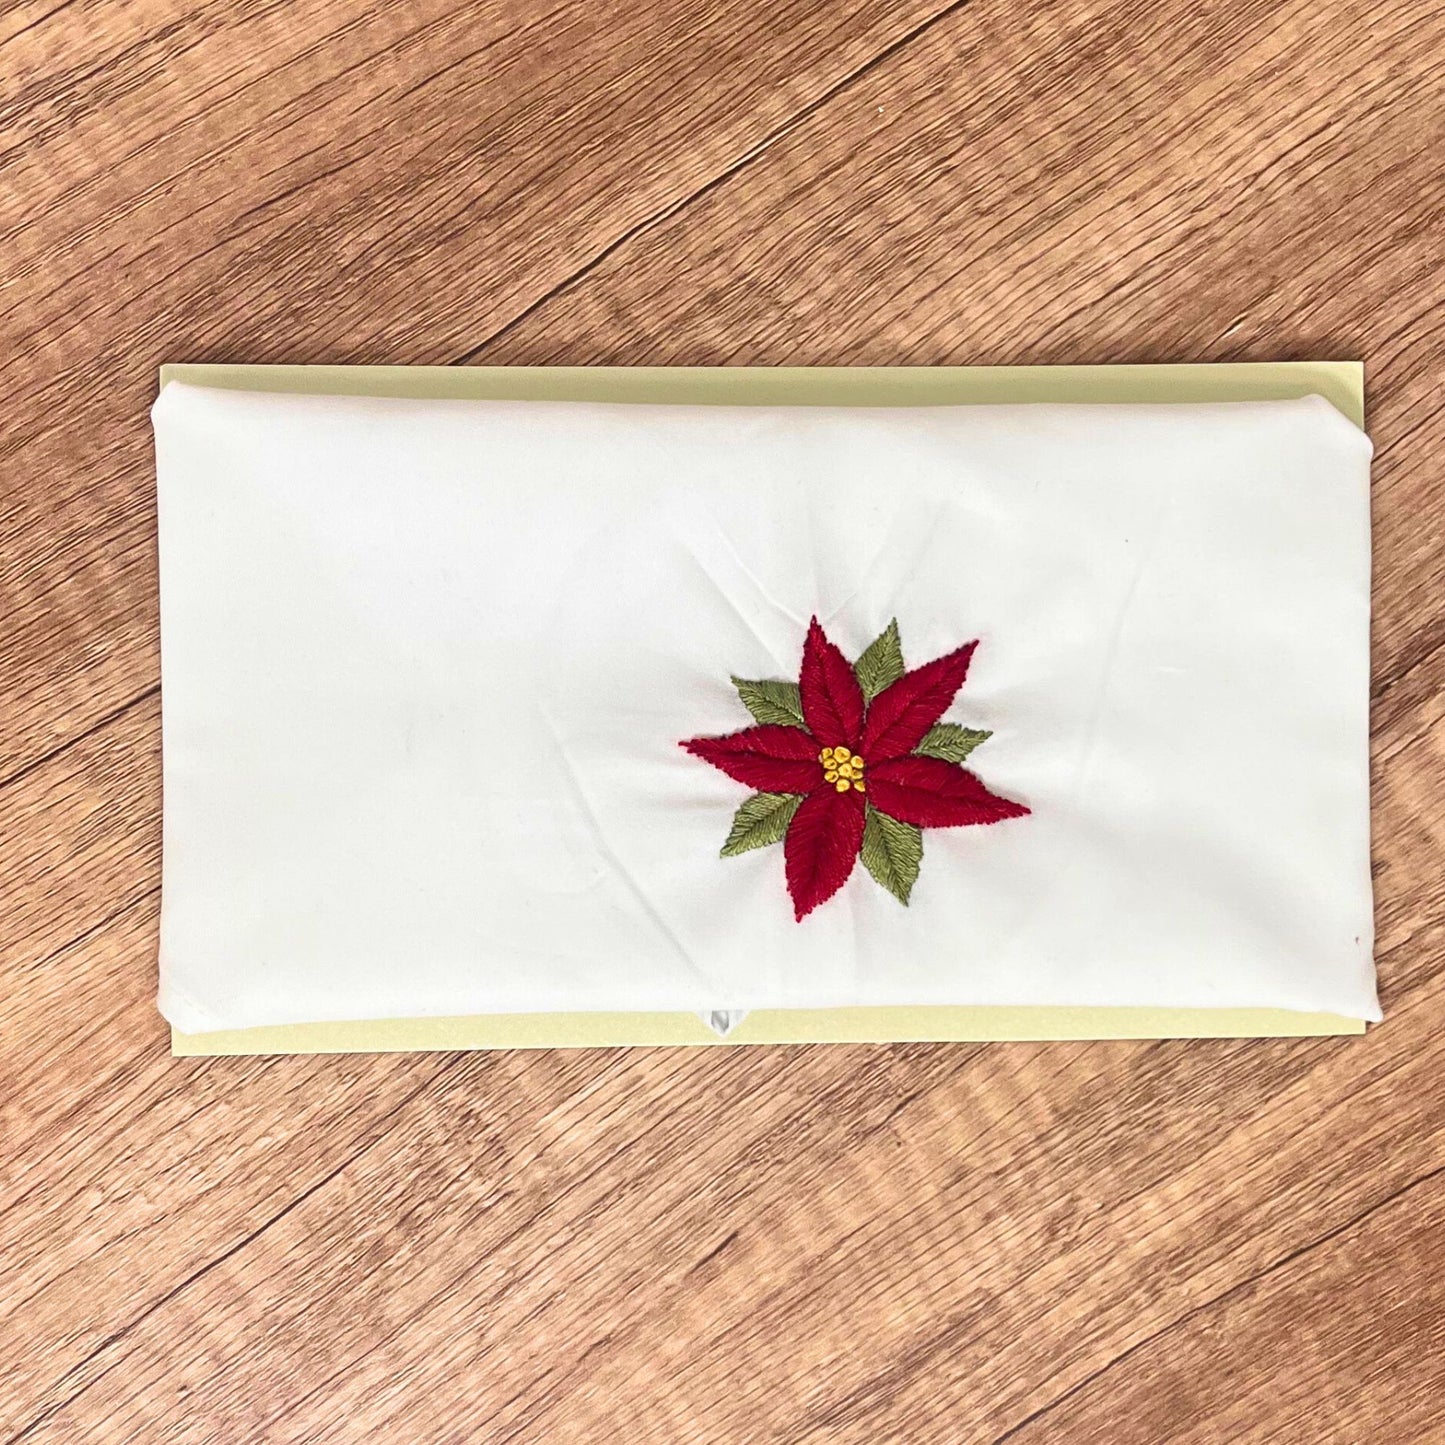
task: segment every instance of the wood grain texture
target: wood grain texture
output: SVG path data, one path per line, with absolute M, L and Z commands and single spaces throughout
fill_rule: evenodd
M 1436 0 L 1350 7 L 1336 1 L 794 0 L 743 6 L 434 0 L 372 8 L 328 0 L 29 0 L 0 13 L 0 1389 L 0 1443 L 89 1441 L 1242 1442 L 1416 1442 L 1445 1437 L 1445 848 L 1445 409 L 1438 384 L 1445 245 L 1445 14 Z M 1386 1023 L 1361 1040 L 953 1046 L 170 1061 L 152 1001 L 159 852 L 158 677 L 149 404 L 161 360 L 916 363 L 1262 359 L 1322 354 L 1367 359 L 1376 464 L 1375 854 Z

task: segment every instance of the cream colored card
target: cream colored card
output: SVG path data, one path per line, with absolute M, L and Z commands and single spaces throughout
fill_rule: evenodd
M 425 397 L 731 404 L 923 405 L 992 402 L 1182 402 L 1289 399 L 1319 393 L 1357 424 L 1363 421 L 1363 372 L 1357 363 L 1279 363 L 1213 366 L 1076 368 L 807 369 L 373 368 L 177 366 L 163 369 L 162 380 L 181 379 L 199 385 L 248 390 Z M 1178 1010 L 1103 1008 L 924 1007 L 754 1011 L 723 1040 L 693 1013 L 588 1013 L 503 1015 L 300 1025 L 172 1037 L 176 1054 L 288 1053 L 495 1047 L 592 1046 L 636 1044 L 1312 1035 L 1361 1033 L 1364 1023 L 1344 1017 L 1268 1010 Z

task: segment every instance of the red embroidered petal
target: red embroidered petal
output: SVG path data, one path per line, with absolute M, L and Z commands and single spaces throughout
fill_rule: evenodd
M 822 782 L 822 770 L 818 758 L 819 745 L 810 735 L 798 728 L 776 725 L 760 725 L 725 736 L 698 738 L 682 742 L 680 746 L 740 782 L 760 791 L 791 793 L 808 793 Z
M 943 715 L 964 681 L 972 654 L 978 644 L 974 641 L 944 656 L 906 673 L 875 697 L 870 705 L 860 749 L 869 763 L 907 755 L 919 744 L 927 732 Z
M 811 621 L 805 642 L 800 677 L 801 704 L 805 721 L 821 746 L 840 746 L 857 747 L 863 723 L 864 699 L 853 670 L 839 649 L 826 636 L 815 616 Z
M 976 775 L 956 765 L 935 758 L 910 756 L 869 765 L 867 772 L 868 796 L 876 809 L 904 823 L 923 828 L 986 824 L 1029 814 L 1029 808 L 991 793 Z
M 787 885 L 794 905 L 795 918 L 799 921 L 843 886 L 853 869 L 861 847 L 865 821 L 864 797 L 854 789 L 841 793 L 831 786 L 822 787 L 806 798 L 792 820 L 785 838 L 785 864 Z

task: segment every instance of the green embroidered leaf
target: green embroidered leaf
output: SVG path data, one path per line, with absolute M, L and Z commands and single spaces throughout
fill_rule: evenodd
M 861 848 L 861 860 L 875 880 L 906 906 L 919 873 L 923 852 L 921 829 L 877 811 L 869 806 Z
M 904 673 L 905 669 L 896 617 L 884 631 L 856 660 L 854 671 L 865 698 L 870 701 Z
M 951 723 L 941 723 L 932 727 L 915 750 L 916 754 L 959 764 L 979 745 L 991 736 L 990 731 L 962 727 Z
M 729 857 L 782 841 L 793 817 L 803 800 L 802 794 L 760 793 L 753 794 L 740 806 L 735 816 L 731 831 L 721 851 L 721 856 Z
M 758 723 L 805 728 L 800 697 L 800 689 L 797 683 L 778 680 L 748 681 L 733 676 L 732 680 L 738 691 L 741 699 Z

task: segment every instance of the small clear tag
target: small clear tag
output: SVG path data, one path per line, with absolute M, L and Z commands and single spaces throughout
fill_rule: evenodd
M 721 1037 L 727 1037 L 732 1031 L 746 1016 L 747 1010 L 734 1010 L 719 1009 L 699 1012 L 699 1018 Z

